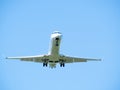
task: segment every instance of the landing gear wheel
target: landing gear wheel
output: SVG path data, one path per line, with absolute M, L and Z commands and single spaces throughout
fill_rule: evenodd
M 61 62 L 60 67 L 62 67 L 62 63 Z
M 48 64 L 46 62 L 46 68 Z
M 65 63 L 63 63 L 63 67 L 65 67 Z
M 65 63 L 60 63 L 60 67 L 65 67 Z
M 47 63 L 43 63 L 43 67 L 45 67 L 46 66 L 47 68 Z

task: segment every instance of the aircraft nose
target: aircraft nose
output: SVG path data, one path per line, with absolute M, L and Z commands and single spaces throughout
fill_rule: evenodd
M 58 33 L 54 34 L 52 34 L 51 37 L 54 38 L 60 38 L 58 39 L 62 38 L 62 34 Z
M 62 36 L 63 35 L 60 34 L 56 35 L 56 38 L 61 38 Z

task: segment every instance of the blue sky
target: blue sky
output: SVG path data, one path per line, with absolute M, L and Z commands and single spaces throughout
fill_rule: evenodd
M 0 90 L 60 90 L 120 90 L 120 62 L 119 58 L 120 48 L 119 50 L 120 43 L 119 39 L 120 27 L 120 5 L 119 7 L 120 1 L 118 0 L 1 0 L 0 3 Z M 7 60 L 3 57 L 10 56 L 20 56 L 46 54 L 48 51 L 50 39 L 50 34 L 57 30 L 63 33 L 63 38 L 61 44 L 61 48 L 60 50 L 62 54 L 80 57 L 102 58 L 102 62 L 90 62 L 84 63 L 66 64 L 66 68 L 60 68 L 58 64 L 56 69 L 44 68 L 43 69 L 42 64 L 38 63 L 28 62 L 24 62 L 17 60 Z

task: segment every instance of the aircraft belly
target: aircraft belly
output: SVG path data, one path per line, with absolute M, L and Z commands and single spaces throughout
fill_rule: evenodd
M 53 37 L 55 38 L 52 38 L 51 42 L 52 42 L 50 53 L 52 55 L 59 55 L 59 53 L 60 43 L 61 39 L 57 37 Z
M 57 35 L 53 35 L 51 39 L 51 46 L 49 56 L 50 54 L 49 61 L 50 65 L 51 65 L 55 64 L 59 62 L 59 51 L 61 39 L 61 37 L 58 33 Z
M 54 62 L 59 60 L 58 55 L 52 55 L 48 58 L 51 60 L 48 61 Z

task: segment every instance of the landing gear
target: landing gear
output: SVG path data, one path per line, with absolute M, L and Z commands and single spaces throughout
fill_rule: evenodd
M 65 63 L 60 63 L 60 67 L 65 67 Z
M 49 59 L 42 59 L 43 65 L 43 67 L 47 67 L 48 65 L 48 63 Z
M 47 63 L 43 63 L 43 67 L 47 67 L 49 65 Z

